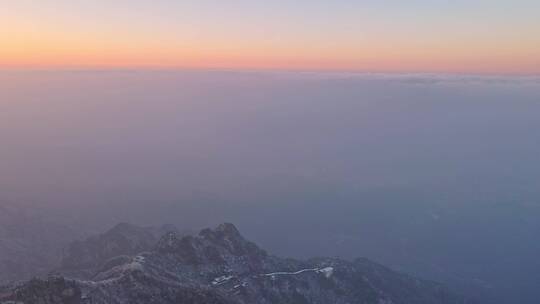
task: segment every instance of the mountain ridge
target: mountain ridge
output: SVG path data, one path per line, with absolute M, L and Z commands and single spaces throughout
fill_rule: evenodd
M 61 273 L 42 279 L 34 279 L 21 284 L 5 287 L 0 293 L 0 303 L 5 304 L 15 301 L 26 303 L 55 304 L 59 303 L 80 304 L 131 304 L 154 303 L 158 304 L 187 303 L 241 304 L 254 303 L 260 304 L 283 303 L 297 304 L 350 303 L 389 303 L 448 304 L 469 303 L 463 297 L 450 293 L 440 284 L 401 274 L 363 258 L 348 261 L 335 258 L 315 258 L 307 260 L 298 260 L 273 256 L 244 238 L 233 224 L 225 223 L 213 229 L 203 229 L 196 235 L 182 235 L 177 232 L 168 232 L 150 249 L 132 256 L 125 255 L 114 258 L 102 265 L 98 272 L 89 279 L 70 278 Z

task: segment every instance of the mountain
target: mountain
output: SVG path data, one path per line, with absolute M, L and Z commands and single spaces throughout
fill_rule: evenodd
M 35 276 L 42 276 L 52 271 L 61 272 L 71 277 L 85 278 L 97 271 L 99 266 L 110 258 L 122 255 L 134 255 L 142 251 L 151 249 L 157 242 L 161 236 L 170 231 L 178 231 L 176 227 L 169 225 L 158 227 L 141 227 L 125 223 L 119 224 L 103 234 L 95 235 L 82 240 L 77 240 L 93 233 L 94 229 L 78 224 L 68 210 L 61 210 L 54 212 L 38 206 L 0 202 L 0 284 L 5 284 L 12 281 L 27 280 Z
M 0 304 L 18 302 L 48 304 L 66 303 L 75 304 L 128 304 L 148 303 L 165 304 L 174 303 L 207 304 L 288 303 L 292 304 L 353 303 L 396 303 L 435 304 L 468 303 L 461 297 L 449 292 L 440 284 L 415 278 L 395 272 L 385 267 L 365 259 L 350 261 L 333 258 L 316 258 L 303 261 L 277 257 L 269 254 L 255 244 L 243 238 L 233 224 L 223 224 L 214 229 L 204 229 L 196 235 L 183 236 L 176 232 L 167 233 L 150 249 L 132 256 L 123 255 L 110 259 L 88 280 L 69 278 L 64 274 L 52 276 L 46 279 L 36 279 L 0 289 Z
M 177 228 L 171 225 L 165 225 L 161 227 L 141 227 L 127 223 L 121 223 L 102 234 L 89 237 L 84 240 L 79 240 L 72 242 L 64 249 L 60 268 L 56 271 L 78 278 L 87 278 L 93 275 L 104 264 L 110 259 L 121 256 L 132 256 L 144 251 L 150 250 L 158 242 L 159 238 L 168 232 L 178 232 Z

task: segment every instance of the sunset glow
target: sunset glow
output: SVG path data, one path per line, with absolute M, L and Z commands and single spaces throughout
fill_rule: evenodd
M 540 74 L 540 4 L 535 1 L 475 1 L 474 5 L 466 1 L 453 1 L 450 5 L 439 1 L 412 1 L 383 6 L 376 1 L 293 1 L 277 1 L 270 3 L 259 1 L 235 1 L 231 3 L 204 1 L 109 1 L 100 3 L 79 1 L 0 1 L 0 67 L 7 68 L 224 68 L 379 71 Z

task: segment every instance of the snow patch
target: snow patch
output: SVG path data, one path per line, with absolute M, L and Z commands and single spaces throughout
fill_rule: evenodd
M 234 278 L 233 276 L 229 275 L 225 275 L 216 278 L 212 281 L 212 285 L 221 285 Z
M 265 276 L 270 277 L 274 279 L 276 276 L 291 275 L 298 275 L 306 272 L 310 272 L 321 273 L 325 275 L 325 277 L 329 278 L 333 273 L 334 270 L 333 267 L 326 267 L 324 268 L 316 268 L 304 269 L 294 272 L 277 272 L 265 274 L 261 274 L 260 276 Z
M 143 256 L 137 256 L 133 258 L 132 262 L 123 266 L 123 270 L 142 270 L 145 259 Z
M 322 268 L 317 271 L 319 273 L 320 273 L 324 274 L 326 278 L 330 278 L 332 275 L 334 271 L 334 268 L 332 267 L 324 267 L 326 268 Z
M 234 286 L 233 285 L 233 289 L 236 289 L 242 287 L 246 287 L 248 283 L 247 282 L 243 282 L 240 284 L 238 284 Z

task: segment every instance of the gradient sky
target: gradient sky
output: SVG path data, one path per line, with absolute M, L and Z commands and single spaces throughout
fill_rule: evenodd
M 95 1 L 69 0 L 0 0 L 0 66 L 6 68 L 18 67 L 43 68 L 103 67 L 156 68 L 240 68 L 381 71 L 505 73 L 540 74 L 540 0 L 510 0 L 442 1 L 438 0 L 382 1 L 309 0 L 281 1 L 234 0 L 230 1 L 190 0 L 183 1 L 163 0 L 146 1 L 134 0 Z

